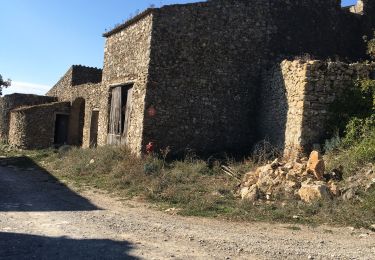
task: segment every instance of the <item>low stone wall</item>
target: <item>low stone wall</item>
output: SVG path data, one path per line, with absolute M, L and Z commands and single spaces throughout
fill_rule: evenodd
M 9 142 L 10 145 L 21 149 L 42 149 L 51 147 L 54 142 L 55 124 L 56 114 L 70 114 L 70 102 L 54 102 L 56 103 L 45 104 L 14 109 L 11 113 L 10 117 Z
M 10 111 L 16 108 L 23 106 L 29 106 L 41 104 L 45 103 L 49 103 L 57 101 L 57 98 L 53 97 L 49 97 L 29 94 L 20 94 L 16 93 L 16 94 L 7 95 L 3 97 L 0 97 L 0 140 L 6 142 L 8 141 L 9 123 L 10 115 Z
M 69 139 L 69 143 L 73 145 L 81 145 L 85 148 L 90 147 L 90 134 L 91 116 L 93 110 L 98 110 L 100 106 L 100 99 L 104 95 L 100 93 L 101 89 L 101 83 L 93 84 L 87 83 L 89 84 L 85 84 L 73 86 L 68 84 L 59 86 L 59 88 L 55 88 L 51 91 L 46 94 L 58 97 L 59 101 L 71 102 L 72 106 L 72 111 L 70 124 Z
M 345 90 L 353 86 L 353 81 L 361 79 L 368 79 L 371 72 L 375 71 L 375 63 L 370 64 L 358 63 L 349 64 L 340 62 L 309 61 L 307 64 L 307 70 L 305 90 L 304 107 L 301 138 L 301 144 L 306 150 L 310 151 L 313 144 L 319 144 L 324 143 L 325 139 L 330 138 L 333 134 L 329 129 L 327 122 L 330 117 L 335 115 L 330 114 L 330 109 L 331 104 L 342 97 Z
M 341 97 L 344 90 L 352 85 L 354 80 L 369 78 L 370 72 L 375 69 L 375 64 L 366 64 L 360 63 L 348 64 L 340 62 L 329 62 L 314 60 L 302 61 L 304 60 L 286 61 L 286 60 L 263 75 L 263 87 L 261 90 L 261 95 L 260 112 L 258 116 L 259 130 L 259 139 L 267 139 L 274 145 L 283 150 L 285 157 L 295 157 L 302 153 L 306 154 L 312 150 L 314 144 L 321 144 L 333 134 L 327 131 L 327 123 L 330 116 L 329 108 L 333 102 Z

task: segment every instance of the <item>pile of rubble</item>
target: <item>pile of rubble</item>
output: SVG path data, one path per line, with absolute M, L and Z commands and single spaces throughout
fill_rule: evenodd
M 278 159 L 264 166 L 258 168 L 254 171 L 247 173 L 242 180 L 239 191 L 243 199 L 254 201 L 261 200 L 273 200 L 293 198 L 294 199 L 299 199 L 305 202 L 310 203 L 317 200 L 323 200 L 332 199 L 335 197 L 343 196 L 343 198 L 352 199 L 359 187 L 359 184 L 354 187 L 345 186 L 343 180 L 342 168 L 332 170 L 331 172 L 326 172 L 325 163 L 319 152 L 313 151 L 309 158 L 297 159 L 291 162 L 284 162 Z M 367 175 L 370 184 L 375 184 L 375 174 L 372 166 L 372 170 Z

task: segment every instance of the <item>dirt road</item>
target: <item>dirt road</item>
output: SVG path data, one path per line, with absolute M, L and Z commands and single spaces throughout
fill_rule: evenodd
M 315 228 L 300 226 L 300 230 L 291 230 L 290 225 L 257 223 L 235 223 L 206 219 L 176 216 L 150 209 L 148 205 L 131 201 L 122 202 L 100 192 L 90 191 L 78 193 L 60 182 L 50 175 L 33 169 L 19 170 L 7 167 L 0 167 L 0 259 L 287 259 L 375 259 L 375 233 L 363 230 L 352 230 L 348 228 L 319 227 Z

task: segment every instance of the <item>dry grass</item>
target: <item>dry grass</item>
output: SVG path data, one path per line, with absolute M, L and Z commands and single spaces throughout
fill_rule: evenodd
M 82 186 L 94 187 L 112 192 L 124 198 L 138 197 L 157 204 L 164 208 L 174 207 L 180 209 L 178 214 L 211 217 L 217 217 L 240 221 L 272 221 L 290 223 L 348 225 L 362 227 L 367 227 L 373 224 L 375 217 L 375 190 L 363 196 L 363 202 L 344 202 L 340 200 L 316 203 L 308 205 L 296 200 L 268 203 L 264 202 L 254 204 L 250 202 L 240 200 L 235 193 L 238 180 L 226 174 L 221 170 L 219 162 L 208 162 L 195 157 L 190 157 L 183 160 L 166 162 L 162 159 L 150 156 L 143 158 L 137 158 L 121 147 L 108 147 L 84 150 L 76 148 L 66 151 L 31 151 L 23 153 L 41 165 L 57 178 L 67 180 Z M 251 159 L 238 162 L 228 160 L 226 161 L 239 177 L 255 166 Z

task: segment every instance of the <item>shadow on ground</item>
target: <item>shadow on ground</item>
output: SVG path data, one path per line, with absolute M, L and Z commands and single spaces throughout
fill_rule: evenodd
M 139 259 L 129 255 L 129 251 L 134 247 L 129 242 L 125 241 L 120 242 L 106 239 L 74 239 L 63 237 L 50 237 L 31 235 L 0 232 L 0 259 L 53 259 Z
M 4 158 L 0 159 L 0 211 L 15 212 L 19 211 L 23 212 L 30 211 L 88 211 L 101 209 L 91 203 L 90 201 L 74 192 L 44 169 L 40 167 L 27 157 L 14 157 L 10 158 Z

